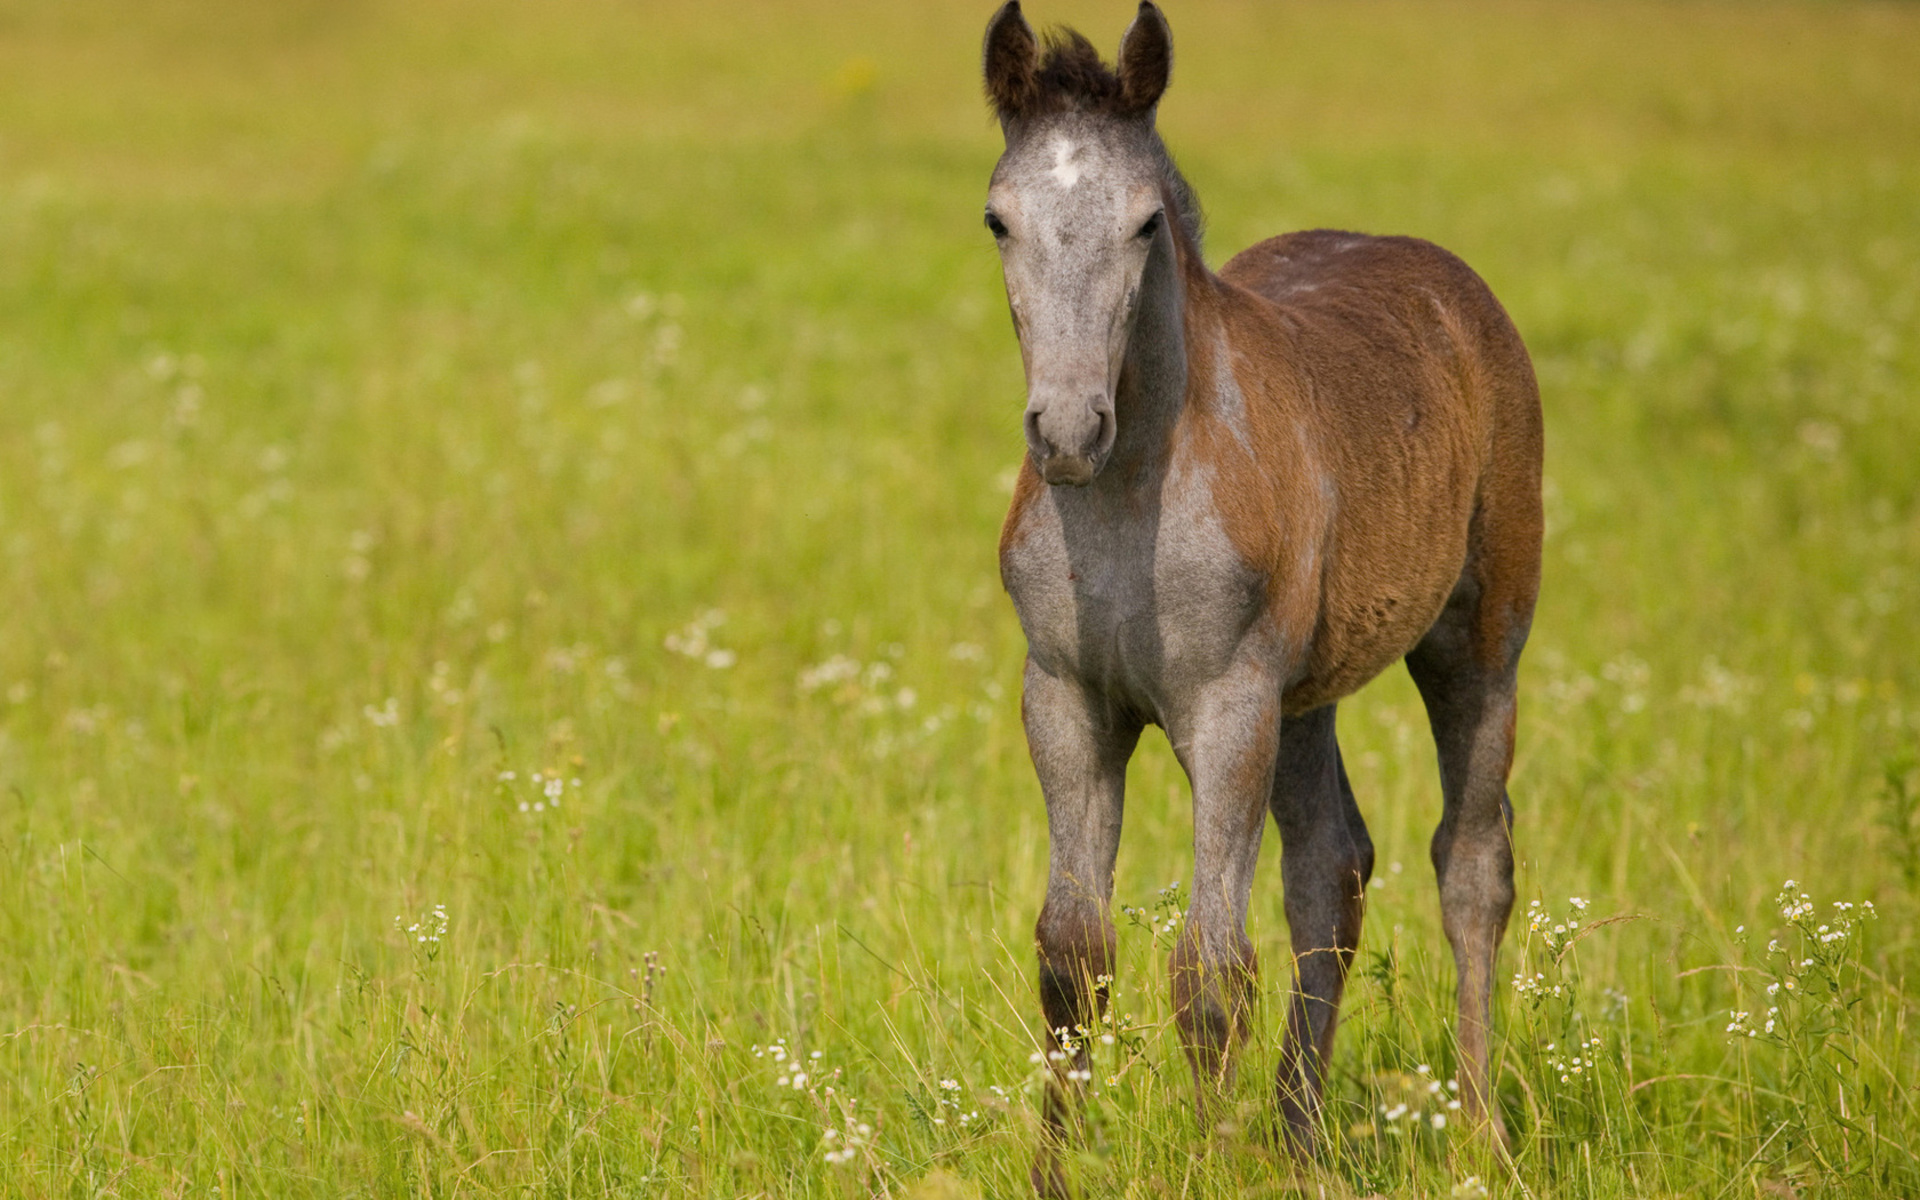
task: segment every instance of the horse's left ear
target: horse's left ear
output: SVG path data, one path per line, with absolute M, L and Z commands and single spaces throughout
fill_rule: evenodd
M 983 49 L 983 72 L 987 93 L 1003 126 L 1025 116 L 1032 107 L 1038 93 L 1037 75 L 1037 39 L 1021 12 L 1019 0 L 1008 0 L 989 22 Z
M 1118 73 L 1122 88 L 1122 102 L 1129 114 L 1138 116 L 1150 113 L 1158 102 L 1170 79 L 1172 52 L 1170 29 L 1162 13 L 1150 0 L 1143 0 L 1136 17 L 1123 37 L 1118 60 Z

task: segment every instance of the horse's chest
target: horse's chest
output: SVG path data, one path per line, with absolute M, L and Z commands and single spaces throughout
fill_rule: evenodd
M 1265 584 L 1243 561 L 1210 510 L 1169 505 L 1118 517 L 1102 510 L 1083 494 L 1049 490 L 1019 514 L 1010 531 L 1002 562 L 1003 577 L 1029 641 L 1029 652 L 1042 670 L 1121 692 L 1144 707 L 1157 708 L 1168 698 L 1225 671 L 1260 613 Z

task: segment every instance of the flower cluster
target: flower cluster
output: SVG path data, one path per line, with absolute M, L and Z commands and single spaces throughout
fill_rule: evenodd
M 713 646 L 711 636 L 713 631 L 727 621 L 725 610 L 714 608 L 699 614 L 684 628 L 665 637 L 664 646 L 669 651 L 702 662 L 711 669 L 721 670 L 734 666 L 738 658 L 733 650 Z
M 458 706 L 466 697 L 466 692 L 461 688 L 453 684 L 451 676 L 452 668 L 445 660 L 438 660 L 434 664 L 426 686 L 437 702 L 449 707 Z
M 843 654 L 837 654 L 822 662 L 803 670 L 798 677 L 798 686 L 802 692 L 813 692 L 829 686 L 848 682 L 859 678 L 862 671 L 862 663 Z
M 1561 1083 L 1569 1083 L 1583 1077 L 1591 1077 L 1591 1072 L 1599 1065 L 1593 1055 L 1603 1044 L 1598 1036 L 1589 1038 L 1585 1043 L 1574 1043 L 1575 1053 L 1564 1059 L 1556 1056 L 1557 1043 L 1549 1043 L 1543 1048 L 1549 1053 L 1547 1064 L 1551 1071 L 1559 1074 Z
M 1784 1044 L 1790 1030 L 1779 1028 L 1794 1019 L 1795 1002 L 1819 1004 L 1804 985 L 1810 981 L 1824 984 L 1823 993 L 1836 996 L 1852 944 L 1857 944 L 1861 922 L 1878 918 L 1872 902 L 1833 901 L 1828 919 L 1821 921 L 1817 904 L 1794 880 L 1788 879 L 1774 899 L 1775 908 L 1790 927 L 1784 938 L 1771 938 L 1766 945 L 1766 969 L 1773 977 L 1766 987 L 1766 997 L 1774 1001 L 1758 1019 L 1752 1010 L 1732 1009 L 1725 1031 L 1731 1040 L 1763 1038 Z M 1797 933 L 1798 948 L 1790 945 Z
M 801 671 L 796 682 L 801 692 L 810 693 L 831 689 L 830 693 L 835 700 L 844 704 L 857 704 L 858 710 L 868 715 L 878 715 L 894 708 L 904 712 L 914 707 L 919 697 L 912 687 L 887 688 L 895 670 L 889 662 L 876 661 L 865 664 L 843 654 L 836 654 L 820 663 Z M 904 647 L 896 643 L 886 647 L 887 653 L 904 654 Z
M 1432 1067 L 1424 1063 L 1417 1065 L 1411 1073 L 1401 1072 L 1377 1076 L 1374 1081 L 1382 1094 L 1376 1110 L 1387 1134 L 1397 1136 L 1425 1129 L 1440 1131 L 1447 1127 L 1451 1114 L 1459 1112 L 1458 1081 L 1450 1079 L 1443 1081 L 1432 1076 Z
M 1744 1010 L 1734 1010 L 1729 1013 L 1730 1019 L 1725 1031 L 1736 1038 L 1741 1037 L 1753 1038 L 1758 1036 L 1762 1031 L 1751 1024 L 1751 1013 Z M 1774 1032 L 1778 1011 L 1777 1005 L 1768 1009 L 1768 1013 L 1764 1026 L 1764 1032 L 1770 1034 Z
M 756 1044 L 751 1047 L 751 1052 L 755 1058 L 768 1058 L 772 1060 L 779 1073 L 774 1086 L 796 1090 L 805 1090 L 814 1075 L 810 1068 L 824 1056 L 818 1049 L 804 1057 L 787 1046 L 785 1038 L 781 1038 L 764 1047 Z
M 517 801 L 517 810 L 524 814 L 535 815 L 560 808 L 562 799 L 569 790 L 576 791 L 583 785 L 579 778 L 564 778 L 558 770 L 536 770 L 529 775 L 529 782 L 534 790 L 532 799 L 522 798 Z M 497 776 L 497 784 L 503 793 L 511 794 L 518 781 L 518 773 L 512 770 L 502 770 Z
M 1156 937 L 1174 934 L 1185 916 L 1181 882 L 1177 880 L 1158 892 L 1152 908 L 1121 905 L 1121 911 L 1133 926 L 1146 929 Z
M 874 1131 L 871 1125 L 865 1122 L 857 1122 L 850 1116 L 845 1119 L 845 1130 L 828 1127 L 822 1135 L 822 1141 L 827 1147 L 823 1156 L 828 1163 L 838 1165 L 850 1163 L 870 1147 Z
M 1743 712 L 1748 699 L 1758 691 L 1757 681 L 1725 668 L 1715 657 L 1709 656 L 1702 663 L 1700 684 L 1685 686 L 1679 692 L 1680 702 L 1702 709 L 1722 709 L 1737 713 Z
M 1145 1052 L 1146 1034 L 1131 1013 L 1119 1012 L 1116 1005 L 1109 1003 L 1094 1025 L 1080 1024 L 1059 1027 L 1052 1031 L 1055 1048 L 1044 1052 L 1035 1051 L 1028 1060 L 1036 1068 L 1027 1081 L 1029 1089 L 1045 1088 L 1055 1078 L 1070 1084 L 1090 1084 L 1095 1083 L 1094 1056 L 1104 1051 L 1112 1057 L 1111 1069 L 1100 1080 L 1107 1087 L 1117 1086 L 1131 1063 Z M 1113 976 L 1102 974 L 1094 978 L 1095 987 L 1103 993 L 1111 992 Z M 1004 1099 L 1007 1094 L 1001 1087 L 988 1089 Z
M 960 1095 L 961 1085 L 956 1079 L 941 1079 L 939 1083 L 940 1093 L 936 1098 L 934 1114 L 930 1118 L 933 1125 L 942 1126 L 947 1124 L 946 1112 L 952 1112 L 959 1126 L 966 1127 L 981 1119 L 977 1108 L 963 1112 Z
M 449 920 L 445 904 L 436 903 L 432 908 L 410 923 L 404 915 L 395 915 L 394 926 L 396 931 L 412 938 L 415 949 L 422 949 L 430 961 L 437 956 L 440 944 L 449 927 Z
M 1064 1026 L 1054 1031 L 1060 1047 L 1043 1053 L 1036 1051 L 1029 1058 L 1030 1063 L 1043 1066 L 1049 1064 L 1057 1068 L 1060 1064 L 1073 1062 L 1086 1044 L 1087 1027 L 1078 1025 L 1074 1030 Z M 1061 1074 L 1069 1083 L 1090 1083 L 1093 1078 L 1091 1069 L 1069 1066 Z M 1112 1035 L 1104 1035 L 1103 1044 L 1113 1044 Z M 1080 1035 L 1077 1039 L 1075 1033 L 1076 1028 Z
M 1528 931 L 1539 936 L 1550 953 L 1558 956 L 1575 937 L 1580 926 L 1580 916 L 1588 906 L 1588 901 L 1578 896 L 1569 898 L 1569 904 L 1574 912 L 1563 920 L 1558 920 L 1536 899 L 1530 903 L 1528 918 Z
M 849 1098 L 837 1095 L 833 1084 L 841 1079 L 842 1069 L 835 1067 L 829 1070 L 823 1062 L 824 1054 L 819 1050 L 804 1052 L 789 1046 L 784 1037 L 768 1045 L 753 1045 L 750 1049 L 753 1056 L 770 1060 L 775 1075 L 772 1086 L 783 1092 L 800 1093 L 817 1103 L 840 1102 L 843 1107 L 852 1103 Z
M 1782 917 L 1791 922 L 1811 916 L 1815 910 L 1812 900 L 1800 891 L 1796 881 L 1790 879 L 1784 882 L 1782 892 L 1774 898 Z
M 1517 997 L 1538 1003 L 1549 998 L 1561 999 L 1570 996 L 1569 987 L 1560 969 L 1561 960 L 1579 936 L 1582 915 L 1590 904 L 1586 899 L 1575 896 L 1568 900 L 1572 912 L 1563 918 L 1557 917 L 1537 899 L 1531 902 L 1528 910 L 1526 931 L 1531 941 L 1537 938 L 1552 971 L 1536 971 L 1530 974 L 1523 969 L 1514 975 L 1512 985 Z
M 1519 998 L 1543 999 L 1549 996 L 1561 999 L 1565 994 L 1564 985 L 1558 982 L 1550 981 L 1544 973 L 1536 972 L 1531 978 L 1524 972 L 1518 972 L 1513 979 L 1513 990 Z
M 1807 953 L 1811 955 L 1799 963 L 1799 969 L 1811 968 L 1817 961 L 1834 967 L 1847 948 L 1840 944 L 1855 936 L 1864 920 L 1877 919 L 1878 914 L 1871 900 L 1857 904 L 1846 901 L 1831 902 L 1831 914 L 1827 922 L 1816 923 L 1816 905 L 1792 880 L 1788 880 L 1774 900 L 1780 913 L 1801 936 Z M 1791 956 L 1778 940 L 1769 941 L 1768 952 L 1791 962 Z M 1790 985 L 1792 981 L 1790 975 L 1785 981 Z

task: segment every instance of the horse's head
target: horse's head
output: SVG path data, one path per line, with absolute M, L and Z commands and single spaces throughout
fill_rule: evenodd
M 984 221 L 997 241 L 1027 381 L 1026 436 L 1033 460 L 1048 484 L 1086 485 L 1101 470 L 1116 438 L 1115 394 L 1150 259 L 1173 254 L 1164 190 L 1171 166 L 1154 127 L 1154 110 L 1170 76 L 1171 38 L 1165 19 L 1153 4 L 1143 2 L 1121 45 L 1117 69 L 1108 68 L 1085 38 L 1070 31 L 1049 39 L 1044 51 L 1013 0 L 991 20 L 985 40 L 984 69 L 987 90 L 1005 133 L 1006 149 L 992 175 Z

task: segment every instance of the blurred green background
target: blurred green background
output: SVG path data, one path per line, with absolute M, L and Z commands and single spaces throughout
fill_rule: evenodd
M 0 1193 L 35 1195 L 1019 1195 L 1035 1127 L 1030 926 L 1044 887 L 1044 818 L 1017 722 L 1020 639 L 994 563 L 1024 400 L 993 247 L 978 218 L 998 142 L 976 79 L 986 4 L 742 4 L 0 1 L 0 759 Z M 1564 996 L 1506 1003 L 1502 1099 L 1518 1138 L 1512 1166 L 1386 1113 L 1426 1066 L 1448 1073 L 1451 975 L 1424 856 L 1440 800 L 1423 716 L 1398 670 L 1342 707 L 1342 742 L 1382 863 L 1336 1068 L 1329 1159 L 1304 1171 L 1271 1152 L 1262 1103 L 1281 1006 L 1264 1013 L 1231 1121 L 1198 1127 L 1164 999 L 1165 936 L 1123 920 L 1118 1044 L 1104 1067 L 1082 1172 L 1091 1194 L 1903 1195 L 1916 1187 L 1911 925 L 1920 911 L 1919 730 L 1920 7 L 1886 3 L 1396 3 L 1170 4 L 1178 60 L 1160 126 L 1208 209 L 1210 260 L 1289 228 L 1417 233 L 1466 257 L 1503 298 L 1536 357 L 1549 422 L 1547 579 L 1527 665 L 1515 785 L 1525 899 L 1625 918 L 1559 955 L 1517 923 L 1502 970 L 1556 971 Z M 1789 877 L 1827 902 L 1873 900 L 1882 913 L 1821 960 L 1824 1004 L 1767 1038 L 1728 1038 L 1729 1012 L 1764 1009 L 1765 938 L 1798 928 L 1769 901 Z M 1116 902 L 1145 907 L 1190 869 L 1185 784 L 1157 735 L 1136 761 Z M 1276 841 L 1270 838 L 1253 924 L 1276 1000 L 1286 977 Z M 1071 1 L 1029 8 L 1115 46 L 1132 6 Z M 1604 1040 L 1589 1092 L 1556 1084 L 1573 1029 Z

